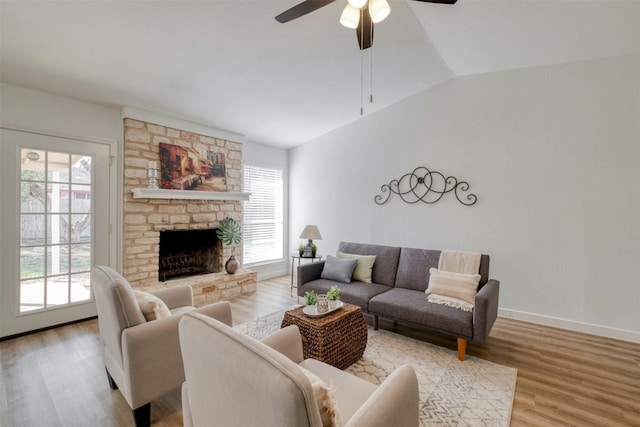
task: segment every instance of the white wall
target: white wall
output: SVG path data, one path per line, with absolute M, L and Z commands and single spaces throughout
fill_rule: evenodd
M 122 141 L 122 122 L 119 108 L 105 106 L 63 97 L 4 83 L 0 83 L 0 123 L 4 126 L 25 128 L 29 130 L 42 131 L 62 136 L 67 136 L 109 141 Z
M 254 265 L 249 268 L 258 273 L 258 280 L 263 280 L 288 274 L 289 262 L 288 251 L 287 253 L 289 211 L 288 188 L 289 172 L 288 151 L 283 149 L 269 146 L 258 143 L 247 141 L 243 147 L 243 162 L 266 167 L 279 168 L 283 170 L 284 198 L 284 216 L 283 220 L 284 224 L 284 246 L 285 250 L 283 262 L 270 263 L 263 265 Z
M 324 239 L 318 243 L 321 254 L 332 254 L 341 240 L 437 249 L 457 249 L 478 251 L 491 255 L 491 277 L 501 280 L 500 315 L 640 342 L 640 120 L 640 55 L 593 61 L 485 74 L 453 79 L 290 151 L 290 248 L 298 244 L 297 235 L 306 223 L 318 224 Z M 383 207 L 373 202 L 381 187 L 420 165 L 469 182 L 479 201 L 472 207 L 460 205 L 451 194 L 433 205 L 403 203 L 395 196 Z

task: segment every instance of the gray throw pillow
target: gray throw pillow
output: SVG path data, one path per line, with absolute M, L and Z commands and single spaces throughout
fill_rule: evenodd
M 352 275 L 357 264 L 357 259 L 347 259 L 337 258 L 330 255 L 326 258 L 323 270 L 321 274 L 321 278 L 324 279 L 337 281 L 343 283 L 350 283 Z

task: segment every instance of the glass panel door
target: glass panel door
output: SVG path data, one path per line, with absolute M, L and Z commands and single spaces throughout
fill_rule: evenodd
M 90 269 L 95 264 L 110 265 L 110 223 L 111 201 L 109 160 L 111 145 L 107 144 L 4 129 L 0 129 L 1 142 L 0 147 L 0 202 L 0 246 L 2 257 L 0 261 L 0 336 L 7 336 L 94 316 L 96 312 L 90 285 Z

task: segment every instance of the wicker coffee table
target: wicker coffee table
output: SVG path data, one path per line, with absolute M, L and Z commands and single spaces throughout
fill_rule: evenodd
M 311 318 L 303 313 L 304 306 L 285 312 L 281 327 L 285 327 L 294 324 L 298 326 L 302 336 L 304 357 L 318 360 L 336 367 L 340 369 L 344 369 L 359 360 L 363 355 L 367 342 L 367 326 L 360 307 L 345 303 L 343 307 L 323 317 L 317 318 Z

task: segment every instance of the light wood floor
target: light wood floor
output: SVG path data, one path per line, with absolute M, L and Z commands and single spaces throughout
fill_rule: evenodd
M 640 426 L 640 345 L 499 318 L 486 345 L 468 345 L 467 354 L 518 369 L 517 384 L 511 426 Z M 98 344 L 97 319 L 10 340 L 0 343 L 0 426 L 133 426 L 130 410 L 120 393 L 109 389 Z M 289 296 L 290 276 L 260 282 L 256 294 L 236 298 L 231 302 L 235 325 L 296 304 L 296 299 Z M 152 404 L 152 422 L 154 426 L 181 426 L 180 393 L 176 391 Z M 455 350 L 455 340 L 397 327 L 397 332 Z M 381 328 L 394 329 L 393 324 L 381 321 Z

